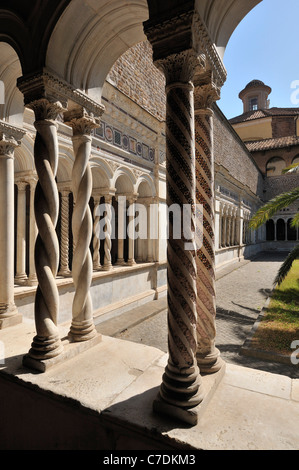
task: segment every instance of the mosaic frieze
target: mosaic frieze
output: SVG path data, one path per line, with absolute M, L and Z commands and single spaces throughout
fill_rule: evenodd
M 94 135 L 101 140 L 107 142 L 116 147 L 121 149 L 150 162 L 154 162 L 155 158 L 155 149 L 114 127 L 102 121 L 100 127 L 95 130 Z

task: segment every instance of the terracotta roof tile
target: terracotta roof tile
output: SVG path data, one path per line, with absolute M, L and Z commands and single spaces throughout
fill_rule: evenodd
M 286 137 L 274 138 L 266 139 L 258 141 L 245 142 L 245 144 L 247 148 L 250 152 L 267 150 L 271 149 L 287 147 L 292 146 L 299 145 L 299 137 L 295 136 L 288 136 Z
M 282 108 L 272 107 L 274 108 L 259 110 L 249 111 L 240 115 L 229 120 L 230 124 L 235 124 L 239 123 L 267 117 L 276 116 L 292 116 L 299 115 L 299 107 L 295 108 Z

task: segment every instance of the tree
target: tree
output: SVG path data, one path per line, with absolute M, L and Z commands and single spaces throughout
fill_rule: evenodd
M 297 187 L 289 192 L 285 192 L 277 196 L 269 201 L 259 209 L 251 219 L 249 223 L 249 227 L 255 230 L 266 222 L 278 211 L 289 206 L 299 198 L 299 187 Z M 274 284 L 280 284 L 289 272 L 295 259 L 299 258 L 299 244 L 297 244 L 286 258 L 279 269 L 274 281 Z M 283 170 L 283 173 L 299 173 L 299 164 L 296 163 Z M 291 223 L 291 227 L 299 227 L 299 212 L 297 212 Z

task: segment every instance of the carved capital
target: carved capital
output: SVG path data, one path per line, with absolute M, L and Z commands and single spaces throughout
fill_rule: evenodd
M 62 103 L 58 101 L 52 102 L 45 98 L 40 99 L 32 101 L 32 102 L 27 104 L 27 107 L 33 110 L 35 117 L 36 121 L 49 120 L 56 120 L 58 116 L 62 113 L 64 109 Z
M 220 89 L 213 80 L 213 75 L 211 71 L 210 71 L 200 76 L 197 76 L 194 81 L 194 106 L 195 112 L 211 110 L 213 103 L 220 99 Z
M 0 155 L 4 156 L 13 157 L 14 152 L 15 148 L 21 145 L 21 140 L 27 132 L 23 130 L 2 121 L 0 123 Z
M 182 84 L 192 83 L 194 77 L 197 71 L 200 66 L 200 59 L 191 48 L 180 53 L 172 54 L 163 59 L 156 61 L 155 64 L 164 74 L 166 79 L 166 85 L 168 86 L 175 83 L 184 83 Z
M 70 111 L 64 112 L 64 123 L 72 127 L 74 136 L 86 135 L 90 136 L 93 130 L 94 129 L 100 126 L 99 120 L 92 115 L 87 112 L 85 108 L 77 108 Z
M 103 105 L 96 102 L 91 99 L 84 93 L 71 85 L 59 77 L 50 72 L 45 68 L 37 72 L 37 73 L 19 78 L 17 82 L 17 86 L 24 96 L 24 102 L 25 106 L 30 107 L 31 103 L 44 99 L 51 103 L 59 103 L 63 109 L 67 109 L 69 107 L 78 106 L 86 109 L 95 116 L 100 117 L 105 109 Z

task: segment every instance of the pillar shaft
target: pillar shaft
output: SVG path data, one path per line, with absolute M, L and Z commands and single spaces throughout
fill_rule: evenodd
M 165 403 L 173 405 L 186 413 L 201 402 L 203 398 L 201 379 L 196 361 L 196 325 L 197 321 L 196 302 L 196 280 L 195 239 L 192 245 L 194 249 L 186 248 L 183 230 L 181 230 L 181 237 L 174 236 L 173 229 L 174 220 L 170 217 L 169 224 L 169 236 L 167 241 L 168 313 L 168 335 L 169 357 L 160 391 L 160 396 Z M 158 62 L 166 77 L 166 165 L 167 207 L 177 203 L 182 211 L 184 203 L 191 206 L 192 221 L 191 226 L 195 236 L 195 163 L 194 140 L 194 111 L 192 78 L 196 59 L 191 51 L 185 51 Z
M 128 259 L 127 264 L 131 266 L 135 265 L 136 263 L 135 258 L 135 254 L 134 250 L 135 242 L 134 220 L 135 216 L 135 198 L 131 198 L 130 200 L 129 198 L 129 215 L 128 220 L 129 218 L 128 227 Z
M 29 232 L 29 270 L 28 285 L 37 285 L 37 279 L 35 265 L 34 252 L 37 234 L 37 227 L 35 218 L 34 207 L 34 195 L 36 187 L 36 181 L 31 179 L 30 186 L 30 212 L 29 225 L 30 223 Z
M 63 276 L 70 276 L 69 261 L 69 191 L 65 190 L 61 190 L 61 222 L 60 227 L 61 225 L 60 238 L 60 269 L 59 274 Z
M 52 103 L 45 99 L 41 99 L 33 102 L 29 105 L 35 113 L 35 119 L 36 136 L 34 150 L 34 157 L 38 181 L 36 186 L 34 203 L 35 215 L 38 231 L 35 247 L 35 264 L 38 283 L 35 300 L 35 313 L 36 335 L 33 340 L 32 346 L 29 352 L 30 357 L 42 360 L 57 356 L 63 349 L 57 326 L 59 307 L 59 295 L 55 279 L 57 274 L 59 259 L 59 244 L 56 232 L 56 228 L 59 211 L 59 199 L 57 186 L 55 181 L 58 164 L 58 143 L 56 118 L 62 109 L 60 103 Z
M 19 284 L 24 284 L 27 279 L 26 268 L 26 192 L 27 182 L 18 182 L 17 185 L 18 190 L 17 195 L 17 232 L 16 255 L 16 271 L 15 282 Z
M 120 265 L 120 266 L 125 264 L 124 257 L 124 241 L 126 234 L 126 197 L 124 196 L 119 195 L 118 197 L 117 195 L 118 209 L 118 252 L 116 265 Z
M 21 321 L 21 316 L 19 316 L 14 300 L 14 244 L 13 240 L 14 226 L 14 151 L 16 147 L 20 145 L 20 141 L 25 133 L 5 123 L 0 122 L 0 202 L 1 208 L 0 221 L 0 261 L 1 265 L 0 276 L 0 329 L 1 329 Z
M 112 269 L 111 252 L 112 246 L 112 242 L 111 238 L 112 234 L 112 197 L 110 196 L 105 196 L 105 229 L 104 252 L 104 258 L 103 269 L 108 271 Z
M 196 83 L 195 88 L 195 144 L 196 166 L 196 203 L 202 205 L 203 216 L 202 239 L 202 245 L 197 251 L 196 261 L 197 271 L 197 362 L 201 371 L 207 373 L 215 372 L 221 368 L 220 352 L 215 348 L 216 326 L 215 322 L 216 312 L 215 271 L 215 228 L 214 193 L 214 166 L 213 143 L 213 113 L 210 106 L 218 97 L 218 93 L 209 76 L 202 82 Z
M 100 196 L 94 196 L 94 213 L 93 222 L 94 220 L 93 227 L 93 269 L 94 271 L 98 271 L 101 267 L 100 258 L 100 238 L 97 230 L 100 219 L 98 212 L 99 207 L 101 198 Z
M 97 127 L 93 119 L 85 115 L 80 113 L 78 117 L 73 117 L 70 120 L 66 119 L 68 124 L 73 128 L 73 143 L 75 158 L 72 174 L 72 187 L 74 199 L 74 207 L 72 221 L 72 229 L 75 249 L 73 255 L 72 274 L 75 288 L 75 292 L 72 309 L 72 322 L 69 334 L 70 339 L 74 341 L 83 341 L 91 339 L 97 334 L 95 328 L 93 320 L 93 312 L 90 288 L 92 277 L 92 259 L 89 246 L 92 238 L 93 224 L 92 217 L 89 205 L 92 189 L 92 176 L 89 161 L 91 150 L 91 132 L 93 128 Z

